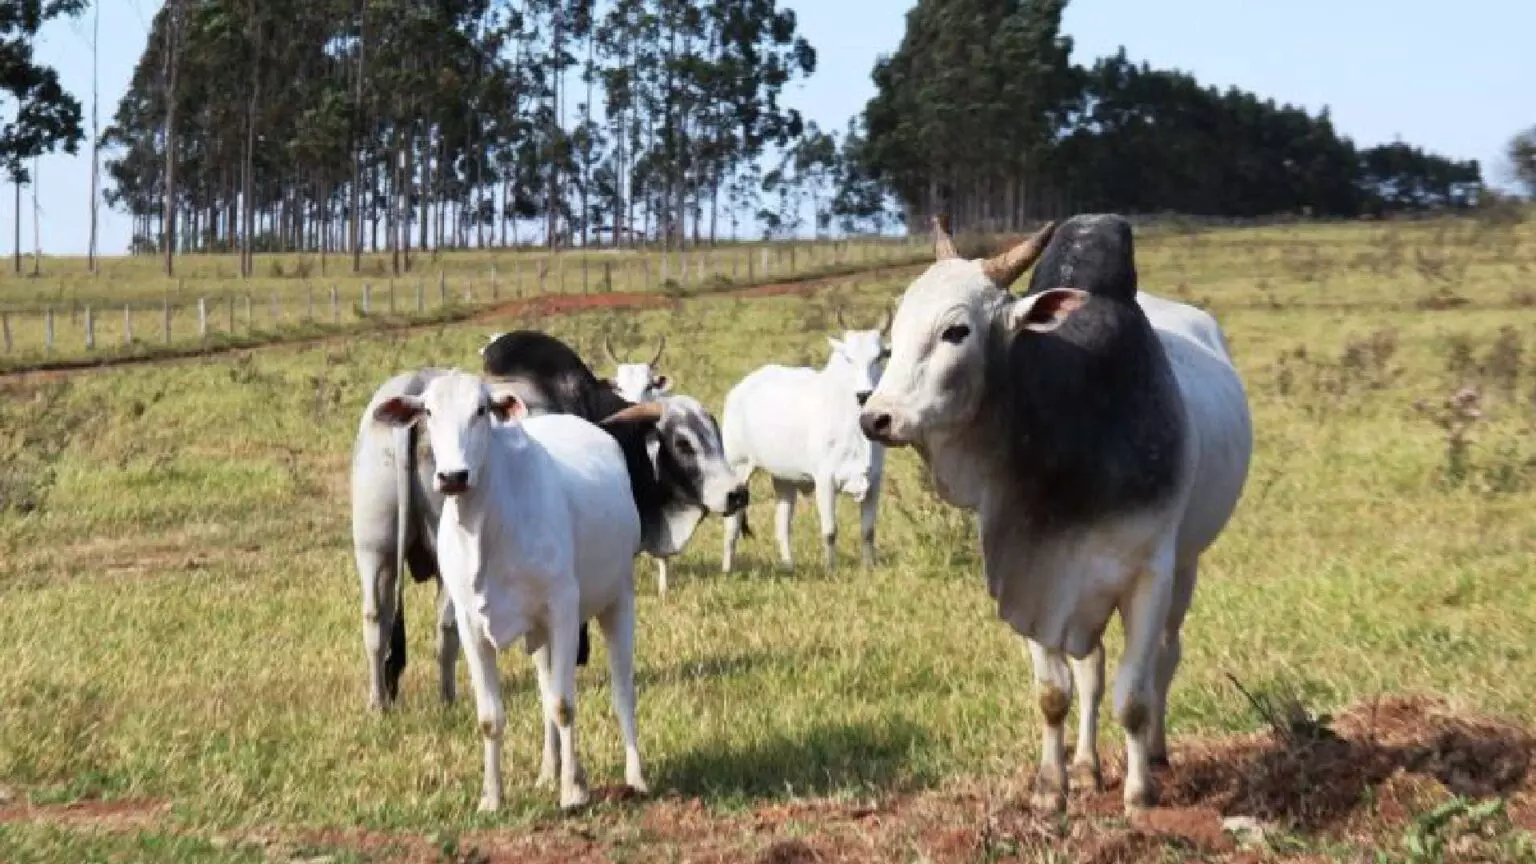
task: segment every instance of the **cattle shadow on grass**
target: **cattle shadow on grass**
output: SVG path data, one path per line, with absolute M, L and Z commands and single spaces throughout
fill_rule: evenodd
M 923 729 L 903 721 L 878 723 L 822 723 L 800 732 L 774 734 L 764 739 L 741 744 L 724 743 L 708 745 L 655 766 L 658 787 L 708 799 L 777 798 L 806 795 L 823 796 L 843 792 L 875 789 L 888 792 L 931 785 L 934 779 L 912 756 L 927 746 L 930 737 Z

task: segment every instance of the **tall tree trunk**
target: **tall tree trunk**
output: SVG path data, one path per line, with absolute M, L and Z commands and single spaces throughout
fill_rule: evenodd
M 182 0 L 170 0 L 169 14 L 167 20 L 165 55 L 166 79 L 166 112 L 164 124 L 165 158 L 165 189 L 163 246 L 165 258 L 165 272 L 168 277 L 174 275 L 176 212 L 177 95 L 179 72 L 179 44 Z
M 21 229 L 21 190 L 22 186 L 20 172 L 13 173 L 14 197 L 14 273 L 19 276 L 22 272 Z
M 99 98 L 99 39 L 100 11 L 103 0 L 96 0 L 94 7 L 92 46 L 92 101 L 91 112 L 92 132 L 90 206 L 90 215 L 88 249 L 88 270 L 94 275 L 97 271 L 98 237 L 98 203 L 100 196 L 99 165 L 99 143 L 100 139 L 98 106 Z
M 367 0 L 361 0 L 358 4 L 358 54 L 353 105 L 355 117 L 353 122 L 350 239 L 353 273 L 360 273 L 362 249 L 361 224 L 363 161 L 363 140 L 366 127 L 363 115 L 363 101 L 366 69 L 365 62 L 367 38 L 366 24 Z

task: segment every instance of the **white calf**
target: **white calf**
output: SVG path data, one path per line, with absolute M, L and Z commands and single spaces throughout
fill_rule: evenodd
M 846 330 L 842 340 L 830 339 L 831 357 L 823 370 L 769 365 L 749 374 L 726 397 L 722 435 L 726 458 L 744 483 L 757 468 L 772 476 L 776 497 L 776 536 L 782 563 L 791 567 L 790 526 L 797 493 L 814 493 L 819 514 L 826 566 L 832 568 L 835 561 L 835 494 L 841 491 L 861 503 L 862 560 L 866 566 L 873 564 L 875 528 L 885 449 L 867 440 L 859 430 L 859 409 L 877 385 L 886 351 L 880 330 Z M 735 547 L 745 524 L 744 512 L 726 519 L 722 571 L 732 571 Z
M 636 739 L 632 656 L 634 624 L 633 563 L 642 534 L 623 455 L 612 436 L 573 414 L 526 417 L 526 409 L 513 394 L 492 394 L 482 379 L 456 370 L 432 380 L 420 396 L 398 395 L 383 401 L 374 412 L 378 420 L 400 426 L 424 421 L 436 462 L 435 487 L 446 496 L 437 535 L 439 570 L 451 595 L 470 673 L 484 746 L 483 812 L 498 809 L 502 801 L 501 742 L 505 720 L 496 663 L 497 652 L 521 637 L 535 658 L 546 729 L 540 784 L 552 783 L 558 772 L 561 807 L 582 806 L 588 798 L 578 759 L 574 727 L 576 655 L 581 622 L 596 616 L 608 642 L 614 706 L 626 750 L 626 782 L 639 793 L 646 791 Z

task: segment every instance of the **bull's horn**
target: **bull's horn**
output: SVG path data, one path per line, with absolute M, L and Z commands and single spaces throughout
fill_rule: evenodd
M 985 261 L 983 265 L 983 272 L 995 285 L 1006 290 L 1024 273 L 1033 265 L 1043 252 L 1057 225 L 1054 221 L 1050 221 L 1028 238 L 1010 249 Z
M 952 239 L 944 224 L 942 217 L 935 215 L 932 220 L 936 259 L 940 261 L 959 258 Z
M 661 420 L 664 408 L 661 402 L 653 401 L 634 404 L 611 415 L 601 421 L 600 425 L 606 427 L 616 423 L 637 422 L 644 422 L 655 423 Z
M 839 327 L 844 330 L 848 330 L 853 329 L 846 323 L 843 308 L 840 306 L 835 309 L 835 316 Z
M 621 365 L 621 361 L 618 358 L 611 343 L 611 337 L 605 334 L 603 341 L 603 346 L 608 357 L 612 364 L 616 366 Z
M 664 334 L 659 337 L 658 345 L 656 350 L 648 365 L 653 367 L 657 364 L 663 353 L 666 345 L 666 338 Z

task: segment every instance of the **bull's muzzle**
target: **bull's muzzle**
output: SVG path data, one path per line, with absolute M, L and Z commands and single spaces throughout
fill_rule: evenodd
M 436 476 L 439 491 L 446 495 L 458 495 L 467 491 L 469 487 L 469 470 L 458 470 L 456 471 L 438 472 Z
M 867 409 L 861 412 L 859 423 L 861 431 L 865 437 L 871 441 L 885 445 L 893 443 L 890 437 L 893 423 L 892 415 L 885 411 Z

